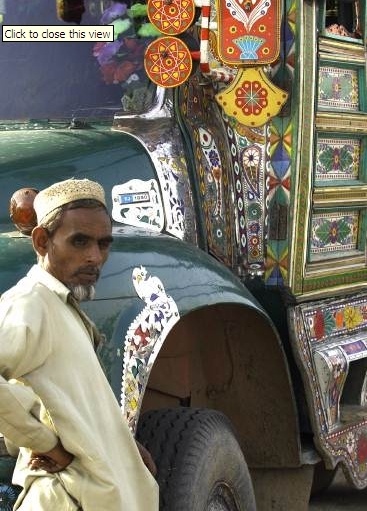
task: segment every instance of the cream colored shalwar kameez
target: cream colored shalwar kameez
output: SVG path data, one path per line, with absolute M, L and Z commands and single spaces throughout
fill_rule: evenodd
M 114 395 L 97 359 L 88 332 L 76 310 L 67 303 L 68 289 L 39 266 L 34 266 L 25 278 L 1 297 L 0 304 L 0 432 L 21 449 L 12 481 L 25 487 L 14 509 L 21 511 L 71 511 L 78 508 L 77 501 L 84 511 L 158 511 L 158 491 L 157 484 L 140 458 L 136 445 Z M 75 456 L 74 460 L 64 471 L 51 475 L 41 470 L 32 471 L 27 467 L 30 451 L 47 452 L 56 445 L 58 436 L 67 451 Z M 29 388 L 40 398 L 41 409 L 34 404 Z M 16 379 L 26 385 L 12 384 L 10 379 Z

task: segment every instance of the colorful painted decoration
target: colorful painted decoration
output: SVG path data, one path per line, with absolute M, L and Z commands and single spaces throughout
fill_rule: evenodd
M 263 69 L 259 67 L 247 68 L 239 70 L 235 79 L 227 88 L 216 95 L 216 99 L 227 115 L 234 118 L 240 123 L 246 126 L 253 127 L 258 127 L 263 125 L 277 115 L 288 98 L 288 94 L 273 84 L 269 79 Z
M 187 232 L 187 223 L 191 214 L 185 206 L 185 202 L 181 194 L 183 183 L 182 175 L 187 171 L 184 160 L 175 158 L 165 151 L 165 144 L 161 144 L 164 146 L 157 152 L 157 160 L 159 164 L 157 171 L 161 188 L 165 192 L 162 196 L 165 219 L 165 223 L 164 230 L 183 240 Z
M 338 181 L 341 185 L 344 180 L 352 180 L 356 181 L 359 177 L 361 155 L 362 153 L 361 138 L 349 139 L 332 137 L 322 137 L 320 136 L 317 141 L 316 156 L 315 181 L 317 183 L 324 181 L 334 184 Z
M 223 200 L 223 189 L 222 168 L 220 155 L 213 136 L 205 127 L 199 127 L 200 144 L 207 164 L 207 179 L 209 182 L 214 184 L 215 194 L 211 213 L 213 217 L 223 217 L 223 212 L 222 202 Z
M 265 200 L 266 160 L 268 156 L 266 151 L 269 129 L 266 125 L 255 130 L 241 126 L 224 116 L 223 118 L 227 128 L 227 133 L 233 165 L 233 175 L 235 182 L 235 192 L 238 220 L 238 234 L 240 242 L 240 249 L 242 260 L 242 266 L 249 275 L 261 275 L 265 272 L 264 249 L 265 244 L 264 235 L 265 218 L 267 211 L 267 206 Z
M 335 254 L 340 253 L 341 256 L 358 249 L 359 211 L 343 211 L 342 212 L 322 213 L 313 215 L 311 221 L 310 259 L 311 260 L 320 260 L 320 256 L 328 257 L 331 253 Z
M 271 63 L 278 59 L 280 48 L 280 0 L 217 0 L 218 26 L 218 50 L 221 60 L 228 65 L 239 65 L 243 64 L 262 65 Z
M 169 332 L 180 317 L 177 306 L 172 297 L 167 294 L 161 281 L 158 277 L 150 275 L 144 266 L 134 268 L 132 275 L 132 281 L 137 294 L 141 300 L 146 303 L 141 312 L 133 321 L 128 328 L 125 338 L 122 387 L 121 392 L 121 406 L 131 429 L 135 430 L 139 415 L 140 405 L 152 366 Z
M 181 96 L 179 106 L 185 117 L 185 122 L 194 143 L 195 169 L 199 183 L 199 191 L 203 208 L 208 250 L 214 257 L 229 266 L 233 266 L 235 241 L 233 230 L 228 228 L 233 219 L 233 200 L 229 185 L 231 181 L 231 155 L 222 132 L 222 122 L 221 113 L 215 102 L 209 101 L 202 87 L 198 87 L 199 76 L 195 76 L 185 84 L 184 92 Z
M 306 328 L 308 336 L 313 343 L 316 343 L 342 335 L 346 335 L 367 327 L 367 298 L 345 304 L 344 302 L 332 304 L 326 309 L 316 308 L 307 312 L 306 319 L 307 319 Z
M 236 73 L 234 69 L 224 65 L 220 60 L 217 51 L 217 37 L 215 32 L 209 29 L 211 21 L 211 14 L 212 6 L 210 0 L 201 0 L 200 43 L 200 67 L 201 73 L 205 76 L 210 77 L 211 80 L 227 83 L 231 82 Z
M 305 386 L 308 401 L 313 412 L 311 417 L 313 424 L 315 442 L 332 467 L 340 463 L 346 466 L 354 485 L 359 488 L 366 488 L 367 480 L 367 379 L 365 373 L 367 362 L 367 343 L 365 336 L 367 321 L 367 294 L 360 294 L 353 297 L 310 303 L 301 304 L 294 307 L 290 315 L 293 333 L 291 340 Z
M 185 82 L 190 76 L 192 69 L 192 60 L 190 52 L 185 43 L 179 39 L 171 36 L 157 38 L 148 46 L 145 53 L 144 62 L 145 69 L 148 76 L 156 85 L 167 88 L 176 87 Z
M 195 5 L 193 0 L 148 0 L 147 11 L 150 22 L 162 33 L 173 36 L 182 33 L 188 29 L 194 20 L 195 12 Z
M 349 365 L 346 355 L 340 347 L 335 347 L 316 351 L 314 357 L 315 367 L 319 382 L 323 404 L 325 409 L 328 428 L 332 429 L 338 423 L 340 415 L 340 400 L 343 387 L 345 383 Z
M 318 107 L 332 110 L 341 109 L 353 111 L 359 111 L 360 98 L 359 89 L 360 85 L 359 80 L 358 70 L 354 69 L 341 68 L 328 66 L 320 66 L 319 75 L 319 88 Z

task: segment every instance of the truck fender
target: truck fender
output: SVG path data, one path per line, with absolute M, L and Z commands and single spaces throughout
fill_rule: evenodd
M 235 426 L 249 466 L 300 466 L 300 449 L 297 408 L 286 358 L 280 339 L 270 318 L 244 285 L 229 270 L 202 251 L 172 238 L 162 237 L 160 251 L 149 251 L 142 240 L 139 252 L 125 260 L 124 277 L 130 278 L 130 287 L 113 334 L 113 343 L 120 348 L 120 387 L 117 391 L 122 409 L 132 430 L 136 431 L 139 415 L 146 410 L 183 405 L 216 409 L 226 414 Z

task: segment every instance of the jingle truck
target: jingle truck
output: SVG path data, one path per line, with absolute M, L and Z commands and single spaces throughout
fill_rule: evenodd
M 132 432 L 151 452 L 157 464 L 162 511 L 211 510 L 307 510 L 311 491 L 328 485 L 338 466 L 358 490 L 367 487 L 367 321 L 366 260 L 367 192 L 366 1 L 362 0 L 152 0 L 146 2 L 79 0 L 1 0 L 0 100 L 0 294 L 17 282 L 35 261 L 29 234 L 34 220 L 28 197 L 56 181 L 72 177 L 95 179 L 104 187 L 113 224 L 114 245 L 97 286 L 97 298 L 82 305 L 106 337 L 98 355 Z M 1 509 L 11 509 L 19 489 L 10 482 L 15 459 L 2 446 L 0 462 Z M 85 39 L 107 26 L 110 40 Z

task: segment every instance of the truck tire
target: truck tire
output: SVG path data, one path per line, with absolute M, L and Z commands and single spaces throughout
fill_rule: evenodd
M 256 507 L 252 484 L 247 465 L 230 423 L 226 416 L 215 410 L 186 408 L 175 408 L 173 409 L 163 409 L 147 412 L 140 419 L 137 432 L 137 438 L 150 452 L 157 466 L 157 479 L 160 489 L 160 511 L 254 511 Z
M 321 494 L 328 489 L 331 485 L 336 475 L 337 467 L 331 470 L 327 470 L 323 462 L 319 462 L 319 463 L 315 465 L 312 485 L 311 490 L 311 498 Z

